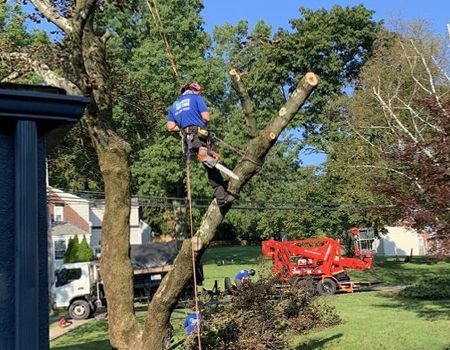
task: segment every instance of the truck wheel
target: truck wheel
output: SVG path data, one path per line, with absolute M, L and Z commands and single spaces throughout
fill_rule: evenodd
M 90 306 L 88 302 L 80 299 L 75 301 L 70 305 L 69 310 L 69 314 L 71 318 L 77 320 L 81 320 L 88 319 L 91 314 L 91 310 Z
M 317 290 L 320 295 L 334 295 L 337 289 L 337 285 L 335 281 L 329 278 L 326 278 L 318 282 L 317 286 Z

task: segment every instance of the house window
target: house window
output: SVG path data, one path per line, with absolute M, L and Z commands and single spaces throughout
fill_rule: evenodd
M 54 248 L 55 260 L 62 260 L 66 251 L 66 241 L 64 240 L 56 240 L 54 243 Z
M 62 222 L 64 219 L 63 211 L 64 207 L 60 205 L 54 207 L 54 221 L 57 222 Z

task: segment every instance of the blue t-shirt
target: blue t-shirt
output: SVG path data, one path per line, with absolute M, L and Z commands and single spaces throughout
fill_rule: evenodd
M 250 276 L 250 271 L 246 270 L 242 270 L 238 272 L 235 277 L 235 280 L 241 282 Z
M 192 312 L 186 316 L 184 323 L 184 327 L 187 335 L 191 335 L 195 333 L 197 333 L 197 323 L 201 323 L 202 319 L 201 315 L 197 315 L 197 313 L 196 312 Z
M 171 106 L 168 113 L 167 120 L 175 122 L 180 128 L 185 128 L 189 126 L 197 126 L 205 129 L 207 125 L 201 116 L 202 111 L 207 113 L 208 109 L 203 99 L 200 95 L 194 93 L 187 91 L 178 98 Z

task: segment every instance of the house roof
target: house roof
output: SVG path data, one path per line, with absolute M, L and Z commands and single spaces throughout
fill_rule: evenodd
M 52 236 L 74 235 L 89 235 L 89 233 L 75 226 L 68 222 L 56 222 L 52 224 L 51 231 Z
M 83 203 L 89 203 L 89 200 L 61 190 L 54 188 L 50 186 L 47 186 L 47 191 L 50 202 L 57 202 L 60 200 L 64 202 Z

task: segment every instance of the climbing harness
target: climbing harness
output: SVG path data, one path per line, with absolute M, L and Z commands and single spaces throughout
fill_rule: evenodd
M 184 153 L 187 158 L 192 158 L 192 150 L 197 150 L 197 159 L 210 168 L 216 168 L 221 172 L 234 179 L 239 181 L 239 177 L 231 170 L 219 163 L 221 157 L 219 153 L 215 151 L 214 143 L 212 141 L 212 134 L 208 130 L 195 126 L 182 129 L 181 134 L 182 138 L 186 141 L 182 143 L 187 145 Z

